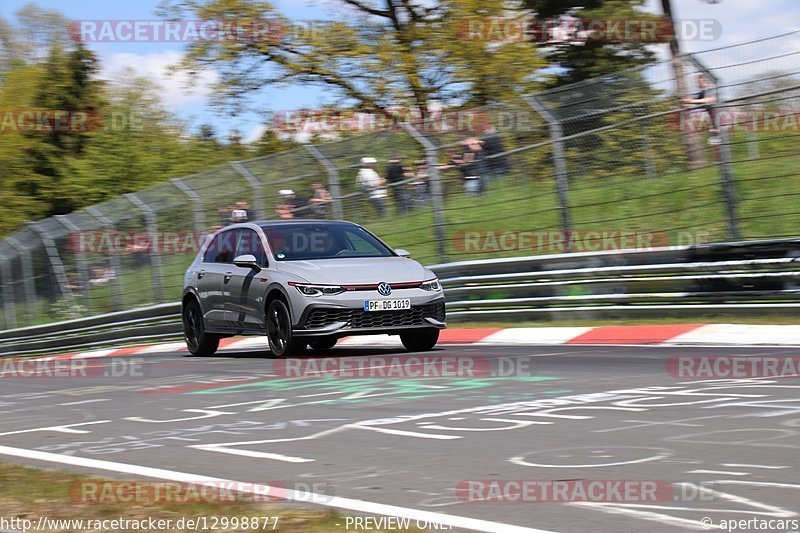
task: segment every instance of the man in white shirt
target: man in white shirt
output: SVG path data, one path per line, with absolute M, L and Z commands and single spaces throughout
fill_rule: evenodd
M 374 166 L 377 161 L 374 157 L 365 157 L 361 159 L 361 167 L 358 173 L 357 180 L 357 184 L 367 195 L 370 202 L 377 211 L 380 216 L 384 216 L 386 209 L 387 190 L 383 187 L 386 181 L 374 170 Z

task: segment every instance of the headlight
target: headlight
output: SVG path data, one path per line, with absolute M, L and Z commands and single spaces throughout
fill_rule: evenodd
M 434 278 L 434 279 L 423 282 L 420 286 L 421 289 L 428 291 L 434 292 L 439 291 L 441 287 L 438 279 Z
M 317 297 L 325 295 L 335 295 L 344 292 L 343 288 L 339 286 L 303 284 L 299 283 L 291 282 L 288 284 L 295 287 L 302 295 L 310 297 Z

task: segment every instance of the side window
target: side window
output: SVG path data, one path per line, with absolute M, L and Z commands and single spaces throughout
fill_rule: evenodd
M 236 244 L 236 238 L 239 232 L 236 230 L 231 231 L 227 231 L 216 236 L 209 246 L 204 255 L 203 262 L 208 263 L 233 263 L 234 255 Z
M 260 266 L 267 266 L 267 258 L 266 253 L 260 238 L 256 231 L 248 229 L 243 229 L 239 231 L 235 257 L 248 254 L 255 256 Z

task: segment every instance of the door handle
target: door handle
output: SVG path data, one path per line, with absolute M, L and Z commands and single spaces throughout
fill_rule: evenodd
M 226 283 L 230 281 L 232 277 L 232 272 L 226 272 L 224 276 L 224 282 Z
M 205 270 L 202 270 L 197 273 L 197 277 L 198 279 L 202 279 L 205 276 L 206 272 Z

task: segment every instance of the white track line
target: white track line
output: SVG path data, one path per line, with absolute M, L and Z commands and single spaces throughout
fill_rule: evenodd
M 286 489 L 279 487 L 269 487 L 269 494 L 281 498 L 294 501 L 318 503 L 325 506 L 369 514 L 400 517 L 477 531 L 497 533 L 553 533 L 549 531 L 471 518 L 346 498 L 336 497 Z M 234 481 L 156 468 L 51 453 L 4 446 L 0 446 L 0 455 L 4 455 L 28 459 L 102 470 L 183 483 L 205 484 L 210 483 L 238 483 Z M 255 489 L 241 491 L 254 493 Z M 239 483 L 244 489 L 247 484 Z

